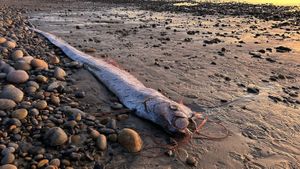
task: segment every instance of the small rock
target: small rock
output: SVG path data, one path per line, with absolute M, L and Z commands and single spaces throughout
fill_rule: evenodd
M 111 134 L 108 136 L 108 140 L 112 142 L 117 142 L 118 137 L 117 134 Z
M 6 99 L 10 99 L 13 100 L 18 103 L 19 102 L 21 102 L 23 100 L 24 94 L 21 90 L 17 88 L 13 85 L 6 85 L 0 95 L 0 98 Z
M 123 105 L 119 103 L 116 102 L 112 104 L 111 107 L 112 109 L 116 109 L 116 110 L 124 108 L 123 107 Z
M 13 100 L 7 99 L 0 99 L 0 110 L 9 110 L 15 107 L 16 105 L 16 104 Z
M 15 157 L 12 153 L 8 153 L 1 159 L 1 163 L 2 165 L 7 164 L 13 163 L 15 159 Z
M 194 157 L 189 156 L 186 160 L 186 162 L 188 165 L 196 167 L 198 163 Z
M 276 50 L 276 52 L 283 53 L 292 51 L 292 49 L 287 47 L 281 46 L 279 46 L 275 48 Z
M 13 52 L 11 56 L 11 57 L 13 60 L 17 60 L 22 58 L 24 54 L 22 50 L 17 50 Z
M 4 37 L 0 37 L 0 44 L 2 44 L 7 41 Z
M 101 134 L 97 137 L 96 143 L 97 149 L 98 147 L 101 151 L 106 150 L 107 146 L 107 140 L 105 135 Z
M 45 159 L 44 159 L 40 161 L 39 162 L 37 166 L 39 168 L 41 168 L 48 164 L 49 160 Z
M 36 101 L 38 102 L 33 103 L 33 107 L 37 108 L 38 110 L 42 110 L 46 108 L 47 106 L 47 102 L 44 100 L 39 100 L 41 101 Z
M 36 81 L 40 83 L 47 83 L 48 79 L 48 78 L 42 75 L 38 75 L 36 78 Z
M 4 165 L 0 166 L 0 169 L 18 169 L 15 165 L 9 164 Z
M 93 129 L 90 128 L 89 131 L 92 138 L 95 139 L 99 137 L 100 135 L 100 134 L 97 130 Z
M 57 158 L 53 159 L 52 159 L 49 164 L 54 166 L 59 167 L 60 165 L 60 160 Z
M 65 71 L 61 68 L 60 67 L 56 67 L 54 71 L 54 77 L 59 80 L 65 80 L 65 76 L 67 75 Z
M 14 48 L 15 48 L 17 44 L 15 43 L 17 42 L 11 41 L 7 41 L 3 43 L 3 46 L 9 48 L 13 49 Z
M 139 152 L 142 148 L 142 140 L 137 132 L 133 130 L 128 128 L 123 128 L 118 134 L 118 140 L 119 144 L 120 144 L 130 152 Z
M 45 142 L 49 144 L 51 146 L 57 146 L 62 145 L 67 142 L 68 138 L 68 137 L 64 130 L 59 127 L 54 127 L 50 129 L 49 129 L 46 133 L 44 137 Z
M 259 94 L 259 89 L 255 87 L 248 87 L 247 90 L 248 93 Z
M 26 118 L 28 114 L 28 111 L 25 109 L 18 109 L 11 113 L 12 118 L 15 118 L 21 120 Z
M 53 56 L 53 55 L 49 57 L 49 59 L 50 63 L 54 64 L 58 64 L 60 61 L 58 57 L 57 56 Z
M 22 62 L 23 61 L 27 63 L 30 64 L 31 62 L 34 58 L 31 56 L 26 56 L 22 58 Z
M 75 95 L 76 98 L 84 98 L 86 94 L 85 93 L 84 91 L 78 91 L 80 92 L 76 92 Z
M 31 62 L 31 66 L 37 69 L 43 69 L 47 70 L 48 69 L 48 65 L 44 60 L 40 59 L 33 59 Z
M 57 106 L 60 104 L 60 98 L 58 96 L 52 95 L 51 94 L 50 100 L 51 98 L 51 103 Z
M 31 65 L 28 63 L 22 60 L 17 61 L 14 65 L 14 68 L 17 70 L 22 70 L 26 71 L 31 70 Z
M 29 78 L 28 73 L 23 70 L 14 70 L 16 71 L 12 71 L 8 73 L 7 77 L 7 81 L 11 82 L 12 83 L 22 83 L 26 82 Z

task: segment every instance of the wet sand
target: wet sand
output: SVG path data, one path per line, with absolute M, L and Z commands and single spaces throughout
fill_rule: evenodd
M 215 15 L 197 16 L 186 13 L 157 12 L 150 10 L 142 10 L 135 7 L 122 4 L 108 4 L 94 1 L 84 3 L 80 1 L 65 2 L 60 4 L 48 3 L 43 3 L 36 7 L 31 3 L 24 1 L 25 7 L 29 8 L 28 16 L 33 25 L 42 30 L 48 31 L 61 37 L 76 47 L 84 51 L 96 51 L 90 54 L 96 57 L 103 57 L 116 62 L 124 69 L 129 71 L 146 85 L 160 91 L 176 101 L 182 100 L 196 111 L 203 111 L 213 122 L 220 122 L 227 127 L 230 132 L 230 137 L 220 141 L 201 139 L 182 147 L 179 156 L 184 157 L 186 152 L 191 156 L 195 157 L 198 162 L 197 168 L 300 168 L 300 162 L 299 111 L 298 107 L 300 103 L 298 94 L 300 85 L 299 78 L 300 56 L 299 26 L 285 20 L 271 20 L 259 19 L 249 16 Z M 143 156 L 128 156 L 117 152 L 107 167 L 121 164 L 125 168 L 191 168 L 178 158 L 164 156 L 157 158 L 147 158 Z M 148 132 L 152 134 L 159 132 L 159 128 L 152 129 L 151 124 L 132 116 L 124 125 L 131 124 L 142 132 Z M 220 137 L 225 133 L 219 125 L 210 122 L 201 130 L 205 134 Z M 91 92 L 93 96 L 100 99 L 97 93 Z M 290 51 L 284 48 L 280 50 L 279 46 L 289 47 Z M 102 88 L 101 93 L 107 91 Z

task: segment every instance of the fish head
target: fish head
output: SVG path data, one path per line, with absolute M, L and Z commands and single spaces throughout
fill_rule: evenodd
M 164 126 L 167 131 L 171 133 L 179 133 L 184 134 L 187 132 L 187 128 L 189 124 L 189 120 L 192 116 L 193 115 L 193 111 L 189 108 L 182 104 L 176 103 L 177 102 L 172 102 L 170 103 L 162 104 L 158 106 L 160 113 L 163 117 L 165 122 L 164 121 Z

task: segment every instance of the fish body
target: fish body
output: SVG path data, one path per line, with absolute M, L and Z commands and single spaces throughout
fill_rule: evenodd
M 185 133 L 189 122 L 188 120 L 193 116 L 194 112 L 184 105 L 171 100 L 156 90 L 147 87 L 132 75 L 126 71 L 119 68 L 107 62 L 102 59 L 93 57 L 76 49 L 61 39 L 52 34 L 33 28 L 30 29 L 42 35 L 50 41 L 54 45 L 61 49 L 68 57 L 72 59 L 86 65 L 90 71 L 92 73 L 112 92 L 113 92 L 126 107 L 134 111 L 136 115 L 159 125 L 166 131 L 173 134 L 176 133 Z

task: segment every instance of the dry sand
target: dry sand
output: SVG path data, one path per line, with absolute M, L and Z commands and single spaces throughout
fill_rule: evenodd
M 185 104 L 198 111 L 205 110 L 205 114 L 213 121 L 220 122 L 226 126 L 230 132 L 229 137 L 220 141 L 201 139 L 182 147 L 178 155 L 184 159 L 185 151 L 191 156 L 195 157 L 198 162 L 197 168 L 209 169 L 242 168 L 256 169 L 271 168 L 280 168 L 293 169 L 300 168 L 300 119 L 299 108 L 300 100 L 298 94 L 300 86 L 300 42 L 299 25 L 284 24 L 291 22 L 257 19 L 252 17 L 220 15 L 194 16 L 189 13 L 156 12 L 148 10 L 141 10 L 135 7 L 122 4 L 107 4 L 100 2 L 90 2 L 74 1 L 55 3 L 40 2 L 36 7 L 34 1 L 1 1 L 11 5 L 19 3 L 29 9 L 27 14 L 31 22 L 39 29 L 50 32 L 61 37 L 76 47 L 83 50 L 94 48 L 96 52 L 90 54 L 96 57 L 105 57 L 115 61 L 124 69 L 129 71 L 146 85 L 160 91 L 175 100 L 183 100 Z M 106 167 L 119 168 L 191 168 L 177 157 L 161 156 L 157 158 L 151 158 L 115 151 L 112 159 Z M 98 88 L 96 83 L 89 83 L 90 79 L 85 79 L 79 84 L 84 88 L 91 88 L 87 91 L 92 97 L 86 102 L 91 103 L 106 99 L 107 92 L 105 88 Z M 160 130 L 149 123 L 132 116 L 123 125 L 128 125 L 144 133 L 165 135 Z M 219 125 L 210 122 L 205 125 L 202 132 L 208 135 L 219 136 L 225 133 Z M 278 46 L 289 47 L 292 51 L 283 53 L 275 51 Z M 91 76 L 79 74 L 77 78 L 83 78 Z M 258 93 L 250 93 L 254 90 L 259 89 Z M 287 25 L 281 27 L 275 26 L 279 24 Z

